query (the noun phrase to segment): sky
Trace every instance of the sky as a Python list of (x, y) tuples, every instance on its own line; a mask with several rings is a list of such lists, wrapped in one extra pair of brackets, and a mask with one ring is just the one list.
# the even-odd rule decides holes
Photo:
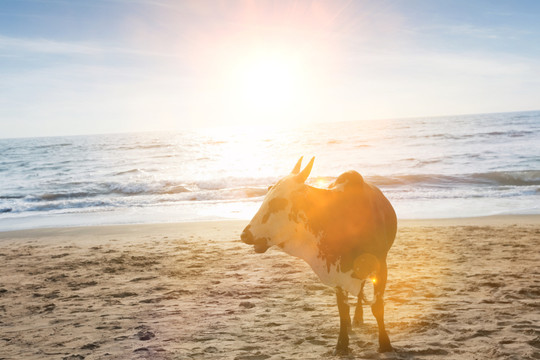
[(456, 0), (251, 1), (87, 0), (0, 0), (0, 138), (150, 131), (176, 131), (196, 127), (261, 125), (304, 126), (317, 122), (342, 121), (533, 110), (540, 108), (540, 1)]

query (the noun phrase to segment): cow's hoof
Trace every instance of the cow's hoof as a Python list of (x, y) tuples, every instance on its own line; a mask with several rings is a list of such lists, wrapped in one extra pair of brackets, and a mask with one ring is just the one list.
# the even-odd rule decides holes
[(344, 328), (340, 329), (340, 335), (339, 335), (335, 351), (334, 353), (336, 354), (343, 355), (349, 354), (349, 340), (348, 333)]
[(334, 355), (340, 355), (338, 356), (349, 355), (350, 353), (350, 348), (349, 350), (348, 346), (343, 347), (338, 346), (334, 351)]
[(392, 352), (394, 351), (393, 347), (392, 347), (389, 342), (388, 344), (380, 344), (378, 351), (379, 352), (381, 353)]

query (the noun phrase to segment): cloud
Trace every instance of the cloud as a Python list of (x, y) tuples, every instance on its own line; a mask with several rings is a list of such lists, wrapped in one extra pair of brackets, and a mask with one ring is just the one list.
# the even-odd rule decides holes
[(96, 55), (101, 53), (104, 51), (99, 47), (94, 45), (82, 43), (61, 42), (47, 39), (34, 39), (22, 38), (8, 37), (0, 35), (0, 52), (14, 54), (24, 52), (30, 53), (53, 54), (69, 54)]
[(445, 25), (441, 24), (429, 26), (421, 29), (423, 31), (431, 32), (435, 31), (444, 34), (454, 36), (458, 36), (470, 38), (475, 38), (481, 40), (485, 40), (490, 39), (494, 40), (501, 39), (507, 40), (520, 38), (525, 35), (531, 34), (531, 32), (521, 29), (505, 27), (491, 27), (476, 25), (468, 23), (462, 23), (460, 24), (449, 24)]
[(44, 38), (23, 38), (9, 37), (0, 35), (0, 56), (7, 57), (26, 56), (30, 54), (59, 55), (72, 55), (93, 56), (116, 55), (135, 55), (145, 57), (172, 58), (182, 58), (184, 57), (176, 53), (169, 53), (140, 49), (126, 48), (110, 46), (88, 42), (68, 42), (52, 40)]

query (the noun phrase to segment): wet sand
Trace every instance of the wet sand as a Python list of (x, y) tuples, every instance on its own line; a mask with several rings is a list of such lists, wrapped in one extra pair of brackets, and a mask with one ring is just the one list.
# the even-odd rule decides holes
[(377, 326), (368, 306), (364, 307), (365, 325), (353, 329), (351, 335), (351, 355), (342, 357), (332, 355), (340, 328), (334, 290), (322, 285), (304, 262), (271, 248), (266, 254), (255, 254), (252, 248), (239, 242), (239, 235), (246, 222), (235, 221), (29, 230), (0, 233), (0, 359), (326, 359), (540, 359), (540, 216), (510, 216), (467, 219), (400, 221), (396, 241), (388, 256), (389, 272), (386, 296), (386, 325), (395, 353), (377, 354)]

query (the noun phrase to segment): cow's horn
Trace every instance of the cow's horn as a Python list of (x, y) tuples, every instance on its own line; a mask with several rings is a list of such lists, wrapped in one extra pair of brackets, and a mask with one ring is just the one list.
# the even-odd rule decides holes
[(301, 164), (303, 159), (303, 155), (298, 161), (292, 171), (291, 174), (295, 175), (299, 173), (301, 168)]
[(309, 176), (312, 169), (315, 157), (312, 157), (310, 161), (306, 167), (297, 175), (297, 180), (302, 183), (306, 181)]

